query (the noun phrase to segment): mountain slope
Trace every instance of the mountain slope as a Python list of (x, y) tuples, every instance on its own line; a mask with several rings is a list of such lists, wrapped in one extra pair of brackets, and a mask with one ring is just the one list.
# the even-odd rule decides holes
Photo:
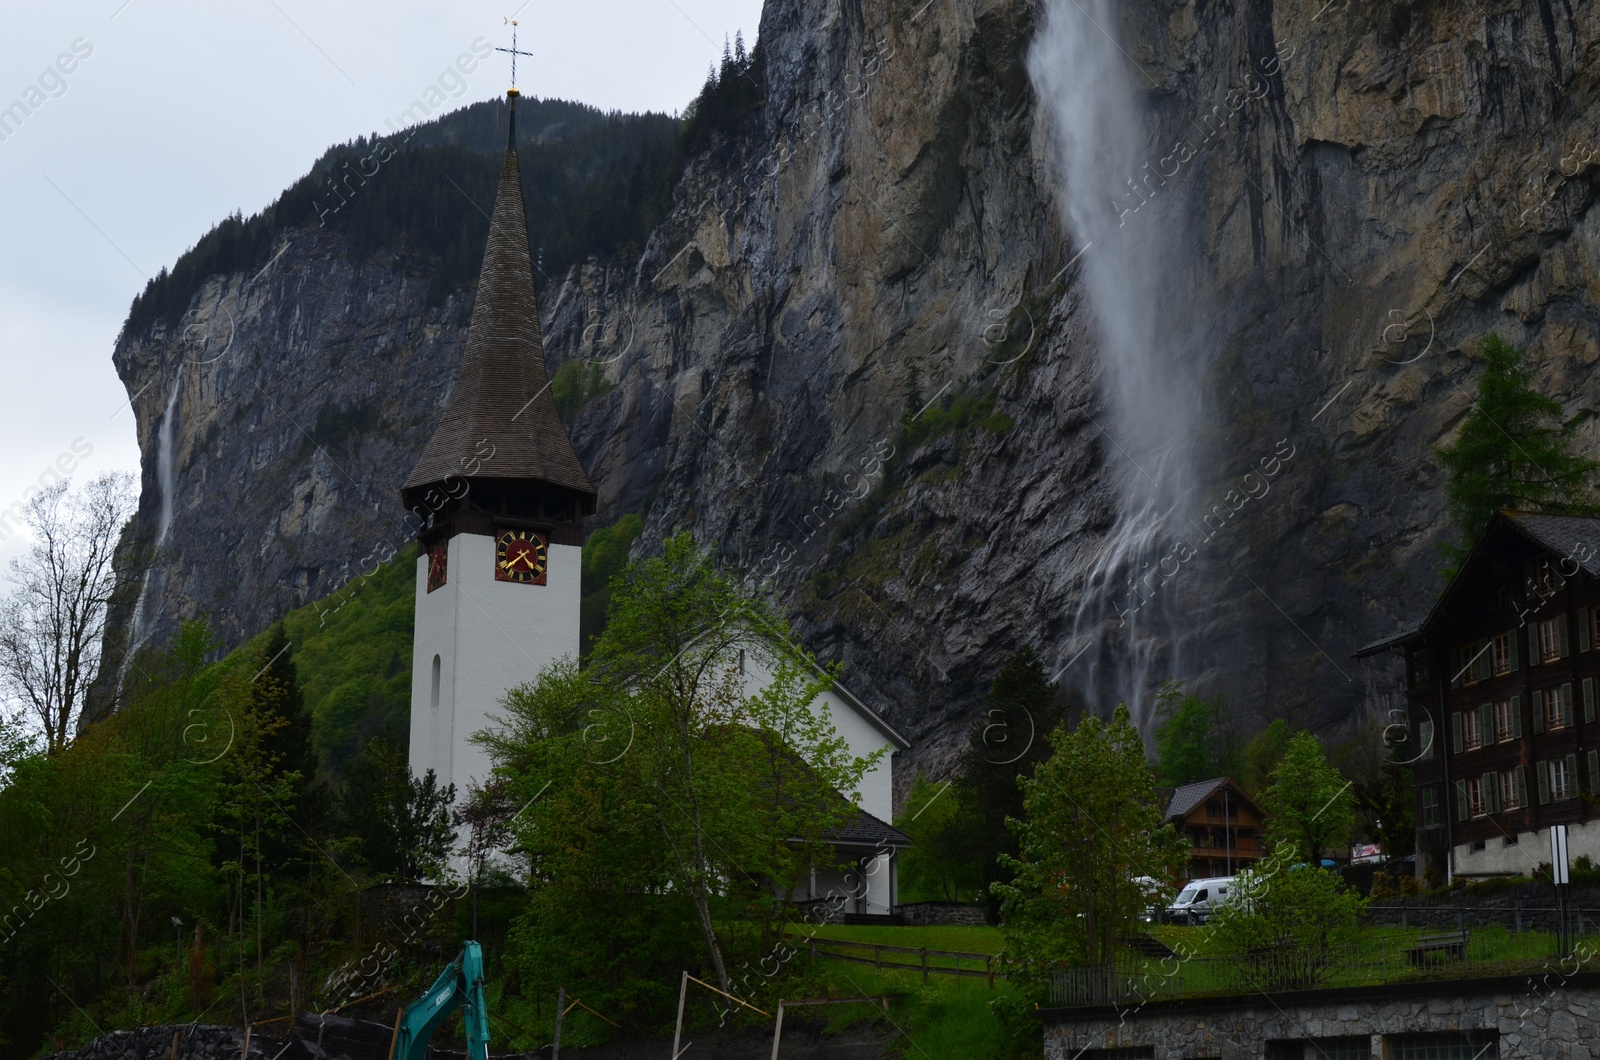
[[(1143, 169), (1115, 189), (1130, 228), (1160, 222), (1172, 251), (1174, 322), (1202, 344), (1188, 556), (1166, 548), (1189, 529), (1166, 527), (1163, 547), (1108, 564), (1105, 552), (1135, 529), (1126, 428), (1110, 385), (1105, 301), (1085, 279), (1095, 253), (1064, 223), (1056, 126), (1029, 78), (1027, 51), (1047, 7), (1022, 0), (948, 0), (868, 6), (834, 0), (768, 0), (753, 92), (690, 150), (666, 213), (634, 255), (624, 247), (550, 278), (541, 296), (551, 368), (587, 359), (608, 383), (567, 424), (600, 495), (599, 523), (642, 512), (645, 544), (681, 524), (782, 597), (812, 649), (845, 662), (847, 683), (917, 741), (912, 764), (941, 769), (962, 740), (1002, 655), (1032, 643), (1077, 698), (1102, 706), (1172, 672), (1227, 697), (1246, 720), (1279, 714), (1326, 727), (1386, 703), (1397, 683), (1386, 663), (1351, 663), (1350, 651), (1425, 607), (1436, 587), (1434, 543), (1444, 531), (1441, 475), (1431, 453), (1468, 405), (1475, 367), (1465, 352), (1491, 327), (1522, 345), (1592, 446), (1600, 222), (1592, 207), (1600, 13), (1556, 2), (1307, 7), (1131, 1), (1120, 14), (1152, 167), (1166, 175), (1159, 208), (1134, 197)], [(404, 543), (398, 494), (459, 359), (467, 308), (459, 293), (430, 297), (429, 263), (404, 246), (356, 256), (347, 237), (303, 224), (264, 274), (251, 265), (208, 276), (188, 304), (212, 345), (231, 312), (235, 342), (222, 361), (185, 368), (172, 445), (172, 564), (154, 583), (158, 632), (180, 614), (208, 608), (236, 639)], [(161, 421), (184, 355), (180, 330), (160, 322), (128, 329), (115, 356), (140, 418), (148, 525), (160, 521)]]

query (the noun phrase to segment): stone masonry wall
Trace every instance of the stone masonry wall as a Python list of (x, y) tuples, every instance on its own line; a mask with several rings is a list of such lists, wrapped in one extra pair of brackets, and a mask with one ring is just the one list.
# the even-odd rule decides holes
[(1497, 1031), (1499, 1052), (1485, 1051), (1484, 1057), (1537, 1057), (1546, 1060), (1600, 1060), (1600, 975), (1584, 972), (1564, 977), (1557, 971), (1542, 981), (1519, 978), (1287, 993), (1243, 999), (1154, 1003), (1123, 1009), (1043, 1011), (1046, 1060), (1069, 1060), (1087, 1049), (1153, 1048), (1156, 1060), (1206, 1057), (1221, 1060), (1259, 1060), (1265, 1056), (1267, 1043), (1353, 1036), (1369, 1037), (1374, 1059), (1392, 1055), (1385, 1047), (1390, 1036), (1420, 1032)]

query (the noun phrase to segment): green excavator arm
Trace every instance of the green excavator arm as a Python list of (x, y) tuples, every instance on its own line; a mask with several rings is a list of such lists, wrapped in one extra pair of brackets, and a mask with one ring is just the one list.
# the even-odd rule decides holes
[(429, 1040), (434, 1032), (459, 1006), (464, 1008), (468, 1060), (487, 1060), (489, 1037), (481, 947), (477, 941), (466, 941), (458, 957), (444, 970), (425, 994), (406, 1008), (402, 1014), (394, 1051), (394, 1060), (425, 1060)]

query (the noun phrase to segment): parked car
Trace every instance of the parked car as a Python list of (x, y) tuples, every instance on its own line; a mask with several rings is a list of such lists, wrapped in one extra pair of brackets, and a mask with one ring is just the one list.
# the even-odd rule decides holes
[(1166, 909), (1167, 919), (1172, 922), (1195, 924), (1205, 923), (1209, 916), (1227, 901), (1236, 877), (1215, 877), (1191, 880), (1179, 893), (1173, 902)]
[(1144, 903), (1139, 916), (1140, 920), (1149, 923), (1159, 922), (1164, 907), (1171, 894), (1170, 886), (1152, 877), (1146, 876), (1138, 876), (1133, 878), (1132, 882), (1139, 887)]

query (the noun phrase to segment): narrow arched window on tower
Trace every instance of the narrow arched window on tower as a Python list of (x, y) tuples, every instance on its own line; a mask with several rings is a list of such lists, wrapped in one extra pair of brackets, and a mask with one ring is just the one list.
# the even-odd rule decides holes
[(436, 709), (440, 704), (441, 657), (436, 654), (433, 658), (431, 669), (431, 706)]

